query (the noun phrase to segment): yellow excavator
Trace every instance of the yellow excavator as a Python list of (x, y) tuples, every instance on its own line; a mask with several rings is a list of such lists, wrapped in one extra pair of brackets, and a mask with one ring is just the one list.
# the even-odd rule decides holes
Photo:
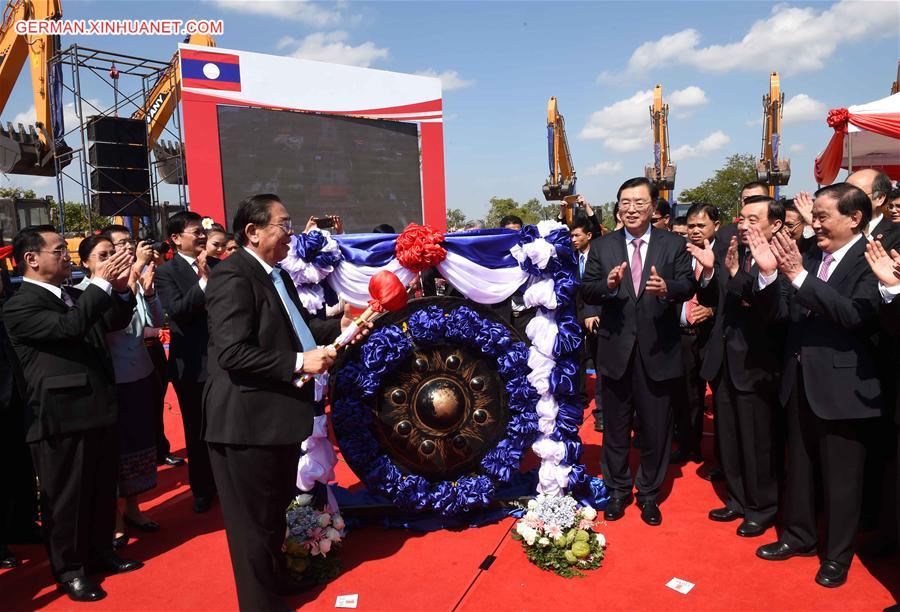
[[(61, 66), (57, 64), (51, 68), (49, 61), (59, 50), (59, 37), (55, 35), (20, 35), (15, 32), (15, 23), (22, 20), (60, 20), (62, 13), (59, 0), (10, 0), (5, 6), (0, 24), (0, 113), (4, 109), (27, 58), (30, 67), (36, 118), (35, 124), (25, 127), (21, 124), (15, 127), (9, 122), (6, 128), (0, 127), (0, 172), (12, 174), (55, 176), (57, 158), (62, 168), (71, 161), (70, 150), (63, 140), (64, 131), (62, 107), (59, 89), (62, 85)], [(55, 95), (50, 97), (55, 88)]]
[(577, 197), (575, 189), (576, 183), (576, 175), (565, 132), (564, 118), (559, 112), (556, 97), (550, 97), (548, 104), (547, 135), (548, 140), (550, 176), (544, 184), (542, 190), (546, 200), (551, 201), (565, 201), (564, 215), (566, 223), (571, 223), (574, 210), (573, 203)]
[(779, 187), (787, 185), (790, 178), (790, 160), (779, 158), (779, 150), (781, 142), (781, 128), (784, 100), (784, 95), (780, 88), (780, 82), (778, 72), (773, 72), (770, 76), (770, 92), (763, 97), (763, 124), (762, 147), (760, 158), (757, 164), (757, 179), (768, 186), (770, 197), (779, 198)]
[(659, 190), (659, 197), (671, 203), (670, 197), (675, 185), (676, 167), (670, 160), (668, 121), (669, 106), (663, 103), (662, 86), (658, 84), (654, 88), (653, 104), (650, 108), (651, 127), (653, 132), (654, 152), (654, 165), (645, 167), (645, 176), (656, 185)]
[[(181, 97), (181, 74), (177, 51), (167, 68), (161, 75), (147, 96), (142, 106), (133, 114), (131, 118), (145, 120), (148, 125), (148, 145), (159, 163), (160, 179), (171, 184), (186, 184), (186, 175), (183, 163), (182, 147), (180, 143), (163, 141), (160, 138), (168, 122), (176, 110)], [(216, 47), (214, 40), (211, 36), (196, 34), (183, 41), (192, 45)]]

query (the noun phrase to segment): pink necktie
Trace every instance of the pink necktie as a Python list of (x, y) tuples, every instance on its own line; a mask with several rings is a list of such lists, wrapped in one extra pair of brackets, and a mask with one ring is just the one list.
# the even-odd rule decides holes
[(827, 283), (829, 277), (828, 274), (831, 265), (834, 260), (833, 254), (828, 253), (824, 253), (822, 263), (818, 272), (818, 278), (823, 281)]
[(642, 261), (640, 249), (643, 243), (642, 239), (636, 239), (631, 242), (634, 248), (631, 263), (631, 274), (635, 297), (640, 293), (642, 274)]

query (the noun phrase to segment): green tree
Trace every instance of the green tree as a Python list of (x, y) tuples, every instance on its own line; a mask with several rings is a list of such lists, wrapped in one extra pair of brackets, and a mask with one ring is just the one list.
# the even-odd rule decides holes
[(13, 186), (14, 187), (6, 187), (0, 188), (0, 197), (9, 198), (13, 197), (30, 199), (37, 198), (35, 193), (32, 189), (22, 190), (21, 188)]
[(485, 219), (485, 228), (498, 227), (501, 219), (507, 215), (515, 215), (521, 218), (525, 224), (535, 224), (542, 220), (553, 219), (558, 215), (559, 209), (558, 203), (551, 203), (543, 204), (538, 198), (532, 198), (522, 204), (512, 198), (502, 198), (492, 197), (490, 201), (490, 207)]
[(448, 230), (451, 230), (464, 228), (468, 220), (466, 214), (460, 209), (455, 208), (447, 210), (447, 226)]
[(609, 230), (613, 230), (616, 225), (616, 220), (614, 217), (613, 213), (616, 202), (612, 201), (597, 205), (592, 206), (596, 214), (600, 215), (601, 220), (601, 224)]
[(752, 154), (735, 154), (728, 157), (723, 167), (715, 171), (714, 175), (700, 183), (697, 187), (682, 190), (679, 195), (679, 201), (683, 203), (709, 202), (717, 206), (720, 210), (721, 219), (733, 219), (737, 213), (741, 187), (746, 183), (757, 180), (756, 163), (756, 157)]
[[(102, 228), (114, 222), (112, 217), (101, 216), (93, 214), (89, 216), (86, 207), (79, 203), (73, 202), (65, 202), (64, 207), (64, 221), (66, 234), (74, 233), (83, 234), (102, 229)], [(58, 204), (51, 204), (51, 223), (58, 228), (60, 224)]]

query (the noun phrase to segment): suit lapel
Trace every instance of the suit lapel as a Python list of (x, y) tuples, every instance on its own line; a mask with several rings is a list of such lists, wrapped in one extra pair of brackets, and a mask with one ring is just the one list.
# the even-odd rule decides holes
[(628, 262), (628, 266), (626, 269), (626, 276), (628, 277), (623, 279), (620, 285), (624, 284), (629, 295), (634, 299), (636, 299), (635, 291), (634, 291), (631, 280), (630, 269), (631, 261), (628, 256), (626, 232), (623, 228), (616, 233), (616, 247), (619, 256), (617, 262), (613, 265), (621, 265), (621, 262)]
[[(292, 322), (271, 277), (266, 274), (260, 263), (242, 249), (238, 249), (231, 257), (239, 256), (239, 261), (251, 275), (259, 285), (275, 299), (275, 304), (289, 330), (296, 346), (301, 348)], [(282, 270), (282, 278), (288, 282), (292, 282), (289, 277), (285, 279), (285, 274)], [(289, 289), (288, 294), (294, 302), (294, 299)]]
[(834, 287), (838, 287), (845, 279), (849, 273), (856, 265), (856, 264), (865, 251), (867, 240), (863, 237), (856, 242), (848, 251), (837, 265), (828, 280), (828, 284)]

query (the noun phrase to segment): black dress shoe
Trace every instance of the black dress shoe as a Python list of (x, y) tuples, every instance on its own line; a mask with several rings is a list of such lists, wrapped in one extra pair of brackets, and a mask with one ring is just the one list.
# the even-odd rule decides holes
[(632, 503), (633, 499), (631, 495), (626, 495), (628, 496), (616, 498), (617, 497), (610, 498), (604, 511), (604, 520), (611, 521), (619, 520), (624, 514), (625, 508)]
[(724, 507), (711, 510), (708, 514), (708, 519), (719, 522), (728, 522), (736, 520), (744, 516), (742, 514), (726, 506)]
[(161, 458), (158, 465), (179, 466), (184, 465), (185, 460), (182, 458), (170, 453)]
[(61, 583), (57, 585), (58, 590), (64, 593), (72, 600), (78, 602), (89, 602), (101, 600), (106, 597), (107, 593), (97, 584), (86, 578), (78, 577), (66, 582)]
[(797, 556), (803, 556), (807, 557), (816, 555), (816, 549), (814, 545), (800, 548), (793, 548), (784, 542), (778, 541), (759, 547), (756, 551), (756, 555), (760, 558), (765, 560), (778, 561), (785, 560)]
[(199, 496), (194, 498), (193, 505), (193, 511), (196, 513), (204, 513), (208, 512), (212, 504), (212, 497), (201, 497)]
[(93, 565), (95, 569), (105, 572), (119, 574), (131, 572), (141, 568), (144, 566), (143, 562), (121, 558), (115, 555), (111, 554), (97, 560)]
[(708, 471), (699, 474), (702, 479), (713, 482), (716, 482), (724, 480), (724, 473), (720, 467), (715, 467)]
[(653, 526), (657, 526), (661, 524), (662, 518), (661, 512), (656, 501), (648, 501), (641, 504), (639, 504), (641, 509), (641, 519), (647, 524)]
[(846, 582), (849, 568), (833, 561), (824, 561), (821, 565), (819, 570), (816, 575), (815, 580), (818, 584), (829, 588), (833, 588), (841, 586)]
[(764, 524), (758, 523), (749, 519), (744, 519), (738, 527), (736, 531), (737, 535), (743, 537), (756, 537), (764, 534), (770, 525), (769, 523)]
[(126, 524), (139, 530), (146, 533), (150, 533), (159, 531), (161, 525), (151, 520), (143, 523), (139, 523), (126, 515), (122, 515)]
[(0, 569), (7, 569), (19, 566), (19, 561), (11, 551), (4, 545), (0, 545)]

